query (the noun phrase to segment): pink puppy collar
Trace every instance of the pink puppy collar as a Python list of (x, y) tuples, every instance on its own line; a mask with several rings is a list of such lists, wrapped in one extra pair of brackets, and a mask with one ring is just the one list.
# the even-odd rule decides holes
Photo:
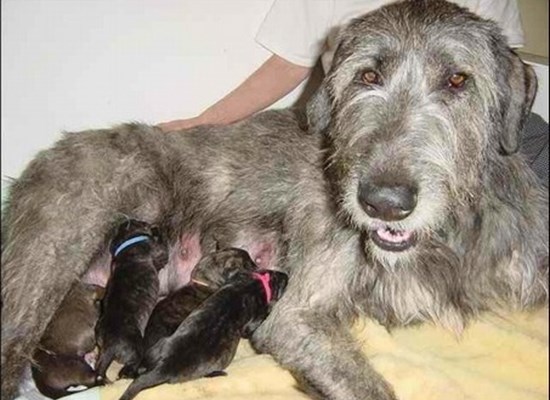
[(252, 274), (255, 279), (259, 280), (262, 284), (263, 285), (266, 296), (266, 300), (268, 304), (269, 304), (272, 298), (272, 291), (270, 285), (270, 275), (268, 272), (260, 273), (253, 272)]

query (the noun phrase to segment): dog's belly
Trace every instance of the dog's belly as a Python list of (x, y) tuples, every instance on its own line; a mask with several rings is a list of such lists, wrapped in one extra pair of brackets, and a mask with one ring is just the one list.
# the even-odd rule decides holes
[[(160, 294), (165, 295), (189, 283), (192, 271), (200, 260), (209, 250), (202, 247), (199, 233), (186, 232), (181, 235), (180, 240), (173, 244), (170, 249), (170, 256), (168, 264), (159, 272), (160, 286)], [(234, 247), (243, 249), (247, 251), (260, 269), (270, 269), (275, 267), (279, 250), (277, 232), (264, 232), (260, 233), (255, 230), (247, 230), (243, 229), (231, 235), (232, 239), (217, 243), (218, 248)], [(93, 261), (84, 276), (83, 282), (98, 285), (105, 287), (110, 275), (111, 258), (106, 249), (102, 255)]]

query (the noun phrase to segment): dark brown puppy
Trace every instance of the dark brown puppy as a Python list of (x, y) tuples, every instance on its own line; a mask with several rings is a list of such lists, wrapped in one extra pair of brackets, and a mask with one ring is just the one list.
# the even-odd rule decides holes
[(58, 354), (52, 354), (40, 349), (38, 349), (33, 355), (32, 377), (38, 390), (47, 397), (55, 399), (69, 395), (75, 392), (85, 390), (102, 383), (102, 379), (98, 376), (94, 370), (82, 357)]
[[(183, 287), (172, 293), (157, 304), (147, 324), (144, 336), (144, 345), (146, 353), (162, 338), (172, 335), (184, 319), (206, 299), (217, 290), (234, 274), (238, 272), (251, 272), (257, 268), (247, 251), (236, 248), (227, 248), (204, 256), (193, 270), (191, 276), (192, 284)], [(147, 366), (147, 360), (144, 365)]]
[(102, 313), (96, 328), (97, 341), (100, 348), (100, 354), (97, 365), (97, 373), (104, 378), (108, 368), (112, 361), (116, 360), (124, 366), (120, 372), (121, 377), (135, 376), (143, 354), (143, 333), (148, 319), (158, 299), (159, 289), (158, 271), (163, 268), (168, 259), (168, 251), (154, 228), (144, 222), (133, 220), (129, 220), (119, 227), (112, 241), (110, 250), (113, 257), (111, 269), (111, 277), (107, 286), (107, 291), (102, 303)]
[(57, 398), (68, 395), (75, 391), (95, 386), (102, 380), (98, 380), (95, 372), (85, 359), (85, 355), (92, 352), (96, 346), (94, 329), (99, 317), (99, 302), (104, 294), (104, 288), (94, 285), (85, 284), (77, 280), (72, 287), (49, 323), (37, 349), (32, 356), (33, 360), (31, 369), (33, 378), (39, 391), (48, 397)]
[(158, 341), (173, 334), (185, 318), (194, 310), (199, 307), (201, 303), (214, 293), (214, 289), (202, 285), (193, 284), (183, 287), (172, 293), (157, 304), (147, 324), (144, 335), (144, 349), (145, 355), (141, 365), (147, 369), (149, 365), (148, 358), (150, 358), (150, 351)]
[(287, 275), (279, 271), (263, 270), (257, 272), (239, 272), (233, 275), (223, 287), (206, 300), (184, 320), (173, 335), (160, 341), (154, 346), (158, 348), (158, 357), (154, 368), (135, 380), (122, 395), (121, 400), (129, 400), (135, 397), (141, 390), (167, 382), (174, 383), (187, 381), (210, 375), (226, 368), (234, 357), (240, 337), (249, 337), (268, 315), (272, 304), (280, 298), (286, 287), (288, 280)]

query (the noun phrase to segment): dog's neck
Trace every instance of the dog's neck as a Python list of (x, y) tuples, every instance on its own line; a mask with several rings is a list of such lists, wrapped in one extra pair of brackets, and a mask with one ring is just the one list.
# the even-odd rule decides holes
[(126, 250), (139, 243), (146, 242), (151, 240), (151, 237), (147, 235), (143, 234), (142, 235), (134, 236), (126, 240), (119, 245), (117, 247), (113, 252), (113, 257), (117, 257), (118, 256), (125, 250)]

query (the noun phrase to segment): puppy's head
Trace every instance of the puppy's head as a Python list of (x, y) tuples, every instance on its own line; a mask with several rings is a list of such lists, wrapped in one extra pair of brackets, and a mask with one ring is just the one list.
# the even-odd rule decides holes
[(151, 247), (151, 255), (153, 259), (153, 262), (157, 270), (162, 269), (168, 261), (168, 250), (165, 241), (158, 228), (146, 222), (132, 219), (129, 219), (118, 226), (113, 236), (111, 243), (110, 250), (111, 254), (115, 255), (124, 246), (134, 239), (138, 240), (143, 237), (143, 239), (149, 243)]
[(153, 238), (155, 235), (154, 231), (155, 229), (153, 226), (146, 222), (132, 219), (128, 219), (120, 224), (116, 229), (111, 243), (111, 252), (113, 252), (122, 244), (129, 239), (142, 235), (147, 236)]
[(98, 379), (93, 369), (82, 359), (76, 356), (58, 355), (48, 353), (39, 349), (33, 355), (32, 365), (31, 370), (33, 378), (37, 387), (42, 394), (52, 398), (59, 398), (96, 386), (101, 383)]
[(235, 276), (238, 272), (251, 272), (256, 269), (256, 265), (246, 250), (235, 248), (228, 248), (208, 255), (203, 257), (191, 273), (191, 280), (197, 283), (206, 285), (215, 289), (219, 288)]

